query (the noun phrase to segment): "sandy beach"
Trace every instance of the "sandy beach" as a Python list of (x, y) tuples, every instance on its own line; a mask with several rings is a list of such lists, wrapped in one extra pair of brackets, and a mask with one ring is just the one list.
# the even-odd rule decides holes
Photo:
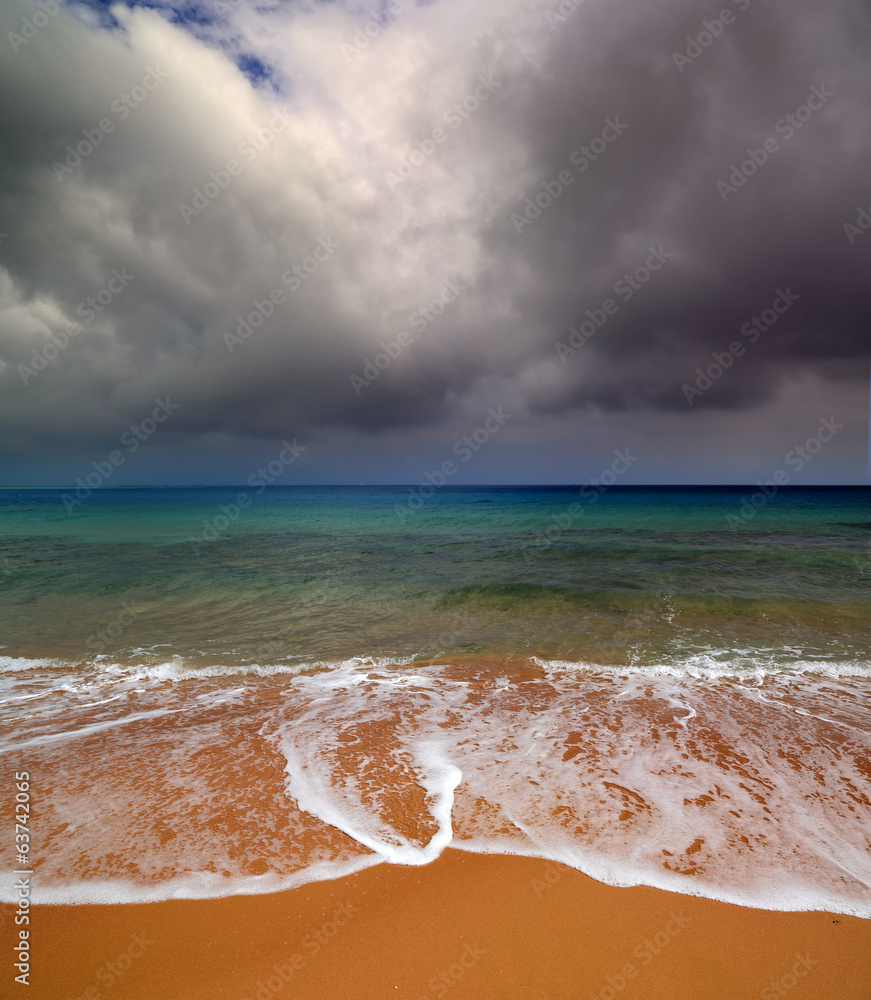
[[(617, 888), (601, 884), (567, 867), (537, 859), (472, 854), (448, 848), (437, 861), (422, 867), (379, 865), (346, 878), (311, 884), (278, 894), (130, 905), (38, 906), (33, 909), (31, 997), (49, 1000), (98, 1000), (103, 997), (256, 1000), (297, 997), (326, 1000), (523, 998), (598, 1000), (727, 998), (865, 1000), (871, 995), (871, 921), (819, 912), (787, 913), (752, 909), (646, 888)], [(2, 978), (14, 996), (11, 968), (6, 962)]]
[(0, 133), (0, 967), (0, 1000), (871, 1000), (871, 448), (869, 304), (871, 265), (871, 0), (672, 0), (0, 0)]
[[(30, 926), (30, 996), (48, 1000), (273, 1000), (301, 997), (317, 1000), (462, 1000), (587, 1000), (871, 999), (871, 920), (844, 914), (866, 912), (863, 888), (867, 754), (823, 713), (863, 721), (865, 683), (817, 678), (746, 690), (729, 680), (709, 684), (552, 671), (526, 664), (470, 664), (390, 669), (352, 666), (231, 688), (220, 677), (135, 687), (136, 711), (100, 721), (88, 704), (75, 717), (75, 740), (49, 738), (28, 748), (36, 855)], [(21, 995), (11, 955), (1, 973), (11, 996)], [(316, 864), (323, 879), (277, 891), (310, 867)], [(14, 907), (0, 909), (4, 943), (12, 944)], [(507, 854), (536, 845), (547, 858)], [(815, 708), (795, 727), (793, 706)], [(393, 861), (342, 874), (379, 856)], [(648, 884), (627, 888), (607, 883), (631, 879)], [(808, 899), (824, 909), (799, 911)]]

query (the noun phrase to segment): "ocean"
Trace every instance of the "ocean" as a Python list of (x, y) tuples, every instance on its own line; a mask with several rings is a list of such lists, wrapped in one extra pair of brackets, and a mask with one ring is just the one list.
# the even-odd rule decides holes
[[(528, 855), (560, 861), (612, 885), (640, 884), (772, 909), (822, 909), (871, 917), (871, 489), (480, 487), (248, 487), (97, 490), (80, 501), (69, 489), (0, 489), (0, 787), (12, 803), (15, 771), (31, 774), (34, 902), (113, 902), (268, 892), (382, 863), (426, 864), (448, 846), (470, 851)], [(12, 837), (0, 842), (5, 871), (13, 870)], [(12, 877), (2, 885), (2, 899), (12, 900)]]

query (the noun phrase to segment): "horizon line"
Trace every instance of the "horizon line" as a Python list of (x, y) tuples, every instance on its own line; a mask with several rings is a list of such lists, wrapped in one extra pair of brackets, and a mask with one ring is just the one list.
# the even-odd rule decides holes
[[(606, 487), (607, 491), (617, 490), (660, 489), (759, 489), (765, 487), (774, 487), (777, 492), (799, 489), (871, 489), (871, 483), (820, 483), (780, 485), (756, 482), (752, 483), (650, 483), (614, 484)], [(487, 483), (455, 484), (437, 487), (438, 491), (464, 489), (566, 489), (597, 488), (598, 484), (591, 482), (577, 483)], [(420, 483), (293, 483), (289, 484), (259, 484), (258, 492), (268, 489), (315, 489), (319, 488), (378, 489), (416, 489)], [(199, 489), (252, 489), (249, 483), (181, 484), (166, 484), (135, 484), (95, 487), (92, 492), (106, 492), (126, 490)], [(0, 484), (0, 489), (17, 490), (74, 490), (78, 488), (75, 484), (56, 485), (14, 484)]]

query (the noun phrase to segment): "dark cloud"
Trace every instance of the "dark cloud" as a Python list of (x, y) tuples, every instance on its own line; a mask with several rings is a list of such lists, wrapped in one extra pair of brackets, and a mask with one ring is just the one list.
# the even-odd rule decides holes
[[(654, 3), (439, 3), (378, 15), (330, 4), (257, 10), (246, 3), (103, 9), (61, 8), (23, 42), (22, 20), (40, 8), (19, 0), (3, 7), (0, 130), (0, 303), (0, 426), (10, 482), (25, 469), (65, 469), (61, 457), (98, 450), (167, 393), (183, 404), (163, 432), (159, 452), (169, 468), (196, 443), (267, 442), (295, 432), (321, 441), (323, 455), (346, 456), (350, 441), (393, 442), (403, 453), (438, 454), (437, 441), (496, 402), (510, 403), (515, 415), (503, 441), (514, 442), (515, 477), (549, 451), (553, 478), (571, 478), (563, 452), (566, 434), (599, 446), (656, 428), (687, 448), (744, 433), (746, 413), (778, 414), (781, 426), (799, 416), (794, 388), (814, 381), (807, 405), (837, 398), (857, 413), (868, 378), (871, 238), (844, 229), (871, 200), (867, 111), (871, 94), (871, 19), (866, 3), (730, 0), (734, 19), (704, 49), (691, 47), (711, 17), (688, 0)], [(785, 290), (799, 298), (753, 341), (740, 330)], [(685, 389), (737, 340), (747, 349), (690, 402)], [(610, 298), (616, 306), (579, 350), (557, 351)], [(765, 161), (732, 192), (722, 186), (750, 155)], [(791, 134), (787, 118), (810, 99), (819, 106)], [(113, 270), (135, 276), (109, 296)], [(55, 343), (72, 322), (83, 327), (60, 350)], [(776, 456), (780, 438), (761, 435), (759, 448)], [(379, 363), (405, 330), (410, 340)], [(447, 302), (446, 281), (464, 287)]]

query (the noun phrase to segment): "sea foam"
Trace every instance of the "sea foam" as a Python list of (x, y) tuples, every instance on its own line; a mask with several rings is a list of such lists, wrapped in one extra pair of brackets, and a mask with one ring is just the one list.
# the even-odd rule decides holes
[[(42, 661), (33, 664), (33, 691), (20, 670), (15, 670), (15, 691), (0, 707), (6, 725), (1, 766), (28, 769), (42, 820), (35, 848), (34, 901), (127, 901), (269, 892), (383, 863), (426, 865), (449, 846), (469, 851), (526, 855), (559, 861), (612, 885), (643, 885), (772, 909), (817, 909), (871, 916), (871, 720), (867, 667), (852, 662), (786, 663), (774, 656), (731, 666), (720, 657), (637, 668), (545, 661), (430, 663), (361, 658), (270, 673), (99, 664), (66, 673)], [(25, 700), (51, 682), (52, 699)]]

